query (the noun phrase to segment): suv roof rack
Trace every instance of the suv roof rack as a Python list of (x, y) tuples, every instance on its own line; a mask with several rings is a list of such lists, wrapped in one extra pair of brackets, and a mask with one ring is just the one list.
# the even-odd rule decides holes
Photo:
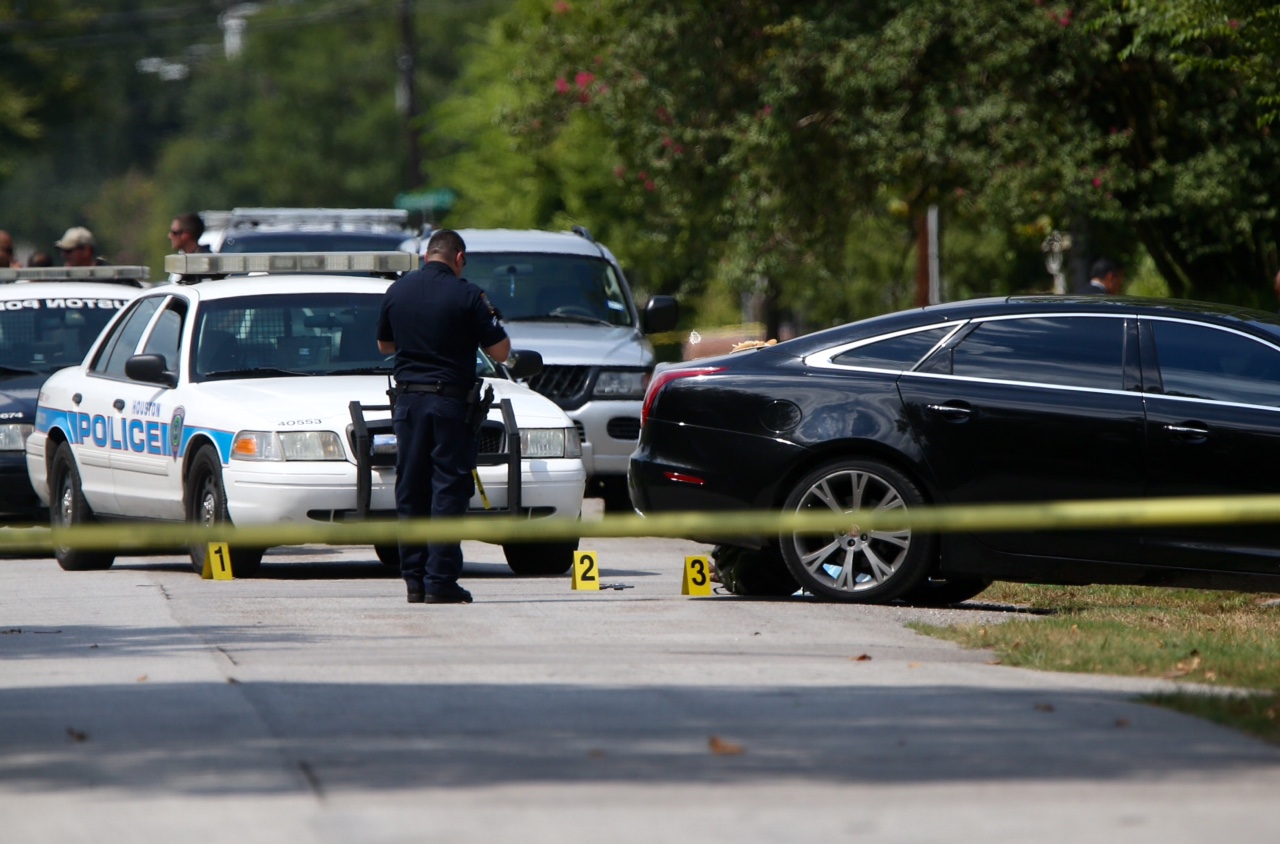
[(87, 267), (62, 267), (6, 268), (0, 269), (0, 284), (27, 281), (83, 281), (134, 284), (141, 287), (140, 283), (149, 279), (150, 270), (147, 266), (133, 265), (99, 265)]
[(314, 253), (182, 253), (165, 256), (165, 268), (167, 272), (182, 276), (180, 283), (193, 283), (217, 277), (255, 273), (345, 273), (396, 274), (417, 268), (418, 256), (405, 252), (392, 252)]
[(252, 228), (263, 226), (306, 226), (339, 229), (356, 229), (360, 228), (408, 230), (408, 211), (397, 209), (357, 208), (347, 209), (307, 208), (246, 208), (234, 208), (230, 213), (225, 227), (230, 230)]

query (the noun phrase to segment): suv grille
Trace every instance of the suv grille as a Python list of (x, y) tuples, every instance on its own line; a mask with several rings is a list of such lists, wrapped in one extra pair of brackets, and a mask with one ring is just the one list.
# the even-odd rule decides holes
[(606, 430), (609, 436), (618, 440), (638, 440), (640, 435), (640, 419), (633, 417), (615, 417), (607, 422)]
[(574, 401), (584, 395), (591, 372), (591, 368), (586, 366), (562, 366), (552, 365), (543, 367), (541, 372), (529, 379), (528, 385), (537, 392), (561, 404)]

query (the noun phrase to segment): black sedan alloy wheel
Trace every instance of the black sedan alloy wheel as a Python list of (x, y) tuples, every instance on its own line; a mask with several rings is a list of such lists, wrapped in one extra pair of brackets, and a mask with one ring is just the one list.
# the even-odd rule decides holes
[[(822, 599), (846, 602), (879, 603), (890, 601), (912, 590), (926, 578), (936, 556), (936, 537), (907, 530), (864, 530), (852, 523), (848, 530), (831, 534), (784, 534), (779, 540), (787, 566), (803, 588)], [(892, 467), (874, 460), (845, 459), (827, 463), (806, 475), (794, 487), (783, 505), (787, 512), (851, 513), (858, 510), (906, 510), (925, 502), (917, 486)]]

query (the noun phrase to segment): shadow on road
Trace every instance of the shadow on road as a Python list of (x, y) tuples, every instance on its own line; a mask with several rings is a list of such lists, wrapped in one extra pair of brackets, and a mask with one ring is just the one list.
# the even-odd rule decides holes
[[(316, 791), (373, 792), (421, 788), (615, 782), (654, 783), (844, 782), (871, 785), (995, 780), (1130, 779), (1159, 781), (1190, 772), (1276, 770), (1280, 751), (1209, 725), (1093, 692), (992, 691), (949, 685), (714, 687), (675, 685), (608, 687), (565, 684), (403, 683), (399, 684), (240, 682), (219, 684), (153, 684), (0, 690), (5, 751), (0, 757), (0, 779), (8, 789), (42, 792), (96, 785), (157, 794), (261, 794), (298, 788), (296, 778), (279, 776), (282, 767), (304, 770)], [(1179, 734), (1178, 743), (1151, 740), (1158, 734)]]

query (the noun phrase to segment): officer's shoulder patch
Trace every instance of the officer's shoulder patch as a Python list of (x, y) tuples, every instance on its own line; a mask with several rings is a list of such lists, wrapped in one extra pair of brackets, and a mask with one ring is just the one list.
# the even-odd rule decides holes
[(486, 293), (482, 290), (480, 293), (480, 297), (485, 308), (487, 309), (488, 313), (497, 319), (502, 319), (501, 313), (489, 300)]

